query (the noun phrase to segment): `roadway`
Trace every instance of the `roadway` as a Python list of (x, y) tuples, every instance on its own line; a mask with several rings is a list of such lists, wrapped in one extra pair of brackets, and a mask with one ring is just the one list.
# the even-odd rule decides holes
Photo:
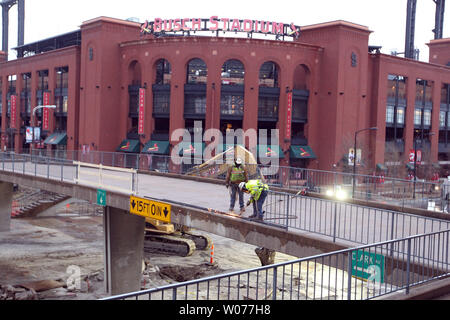
[[(397, 238), (449, 229), (450, 222), (380, 209), (376, 209), (342, 202), (297, 196), (287, 198), (285, 194), (272, 192), (268, 197), (264, 206), (266, 222), (272, 225), (280, 225), (287, 230), (297, 232), (310, 232), (336, 242), (341, 241), (341, 245), (350, 246), (380, 242)], [(122, 171), (118, 168), (112, 171), (103, 166), (101, 169), (84, 166), (77, 167), (68, 162), (63, 166), (59, 164), (34, 163), (26, 161), (13, 163), (9, 162), (0, 162), (0, 169), (33, 175), (73, 183), (76, 179), (79, 184), (129, 194), (133, 193), (140, 197), (149, 197), (158, 200), (199, 207), (224, 212), (228, 211), (229, 205), (229, 194), (223, 183), (207, 183), (189, 179), (176, 175), (179, 178), (157, 175)], [(253, 214), (250, 206), (244, 216)], [(239, 208), (238, 201), (236, 201), (235, 210)], [(286, 215), (289, 209), (289, 220)], [(245, 195), (245, 203), (249, 196)]]

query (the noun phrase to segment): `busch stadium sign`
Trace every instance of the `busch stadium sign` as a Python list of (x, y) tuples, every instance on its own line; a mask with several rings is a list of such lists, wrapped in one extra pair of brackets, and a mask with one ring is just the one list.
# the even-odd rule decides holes
[(212, 16), (208, 19), (187, 18), (167, 19), (155, 18), (154, 21), (145, 21), (141, 26), (141, 34), (154, 34), (157, 36), (180, 32), (184, 34), (199, 31), (207, 31), (215, 33), (219, 36), (219, 32), (246, 32), (248, 37), (251, 37), (253, 33), (266, 34), (274, 35), (277, 40), (287, 37), (298, 38), (300, 34), (300, 27), (293, 24), (287, 24), (269, 21), (244, 19), (244, 20), (225, 18), (220, 18), (217, 16)]

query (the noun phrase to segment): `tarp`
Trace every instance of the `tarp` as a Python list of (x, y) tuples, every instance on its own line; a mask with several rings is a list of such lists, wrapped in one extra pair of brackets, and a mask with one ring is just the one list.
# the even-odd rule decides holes
[(311, 147), (307, 146), (297, 145), (291, 145), (290, 148), (290, 156), (291, 158), (300, 159), (314, 159), (317, 157), (316, 156)]
[(226, 173), (232, 162), (234, 161), (235, 155), (243, 160), (249, 174), (249, 177), (252, 178), (260, 177), (260, 174), (257, 169), (257, 163), (252, 153), (247, 150), (243, 147), (238, 145), (227, 148), (224, 152), (218, 154), (200, 165), (194, 167), (186, 174), (190, 175), (208, 177), (214, 178)]
[(139, 153), (140, 151), (140, 141), (138, 140), (126, 139), (121, 142), (121, 144), (117, 147), (116, 151), (119, 152)]
[(66, 145), (67, 143), (67, 134), (63, 132), (55, 132), (57, 133), (53, 133), (45, 139), (44, 144), (59, 145)]
[(142, 153), (155, 154), (168, 155), (169, 153), (169, 141), (165, 141), (149, 140), (144, 146), (142, 150)]

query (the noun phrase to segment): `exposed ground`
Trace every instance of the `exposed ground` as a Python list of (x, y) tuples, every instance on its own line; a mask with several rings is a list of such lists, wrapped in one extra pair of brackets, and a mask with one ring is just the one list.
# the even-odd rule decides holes
[[(0, 299), (24, 299), (59, 300), (96, 299), (107, 296), (104, 290), (103, 262), (103, 219), (97, 210), (87, 210), (86, 204), (72, 203), (51, 212), (44, 212), (34, 217), (11, 219), (11, 232), (0, 233)], [(214, 243), (214, 265), (210, 264), (210, 251), (195, 251), (192, 256), (184, 257), (169, 255), (144, 253), (146, 264), (142, 279), (142, 288), (165, 285), (177, 281), (184, 281), (232, 271), (256, 267), (262, 265), (255, 253), (255, 246), (250, 245), (196, 230), (196, 232), (208, 235)], [(276, 262), (283, 260), (291, 260), (295, 257), (277, 253)]]

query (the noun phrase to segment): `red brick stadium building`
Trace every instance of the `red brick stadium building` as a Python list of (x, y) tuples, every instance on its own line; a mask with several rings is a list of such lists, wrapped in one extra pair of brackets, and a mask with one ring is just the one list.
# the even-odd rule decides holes
[[(194, 122), (201, 122), (203, 130), (216, 127), (224, 134), (230, 129), (278, 129), (279, 136), (269, 135), (269, 142), (258, 141), (259, 159), (268, 156), (280, 158), (280, 164), (326, 170), (349, 167), (349, 157), (357, 140), (356, 154), (360, 173), (406, 166), (415, 142), (424, 163), (443, 165), (450, 160), (450, 39), (431, 40), (429, 44), (429, 63), (383, 54), (375, 47), (368, 47), (370, 31), (367, 27), (343, 21), (336, 21), (301, 27), (299, 31), (295, 26), (261, 21), (222, 19), (217, 18), (160, 20), (144, 24), (103, 17), (83, 22), (79, 30), (15, 48), (18, 54), (17, 60), (7, 61), (5, 52), (0, 67), (1, 149), (19, 152), (31, 152), (26, 128), (33, 125), (33, 108), (45, 104), (56, 105), (56, 109), (43, 108), (35, 111), (36, 126), (41, 127), (40, 140), (34, 148), (65, 150), (88, 150), (167, 154), (178, 142), (172, 135), (176, 129), (185, 128), (194, 136)], [(244, 37), (229, 37), (238, 31), (245, 31)], [(266, 34), (264, 38), (257, 38), (254, 34)]]

